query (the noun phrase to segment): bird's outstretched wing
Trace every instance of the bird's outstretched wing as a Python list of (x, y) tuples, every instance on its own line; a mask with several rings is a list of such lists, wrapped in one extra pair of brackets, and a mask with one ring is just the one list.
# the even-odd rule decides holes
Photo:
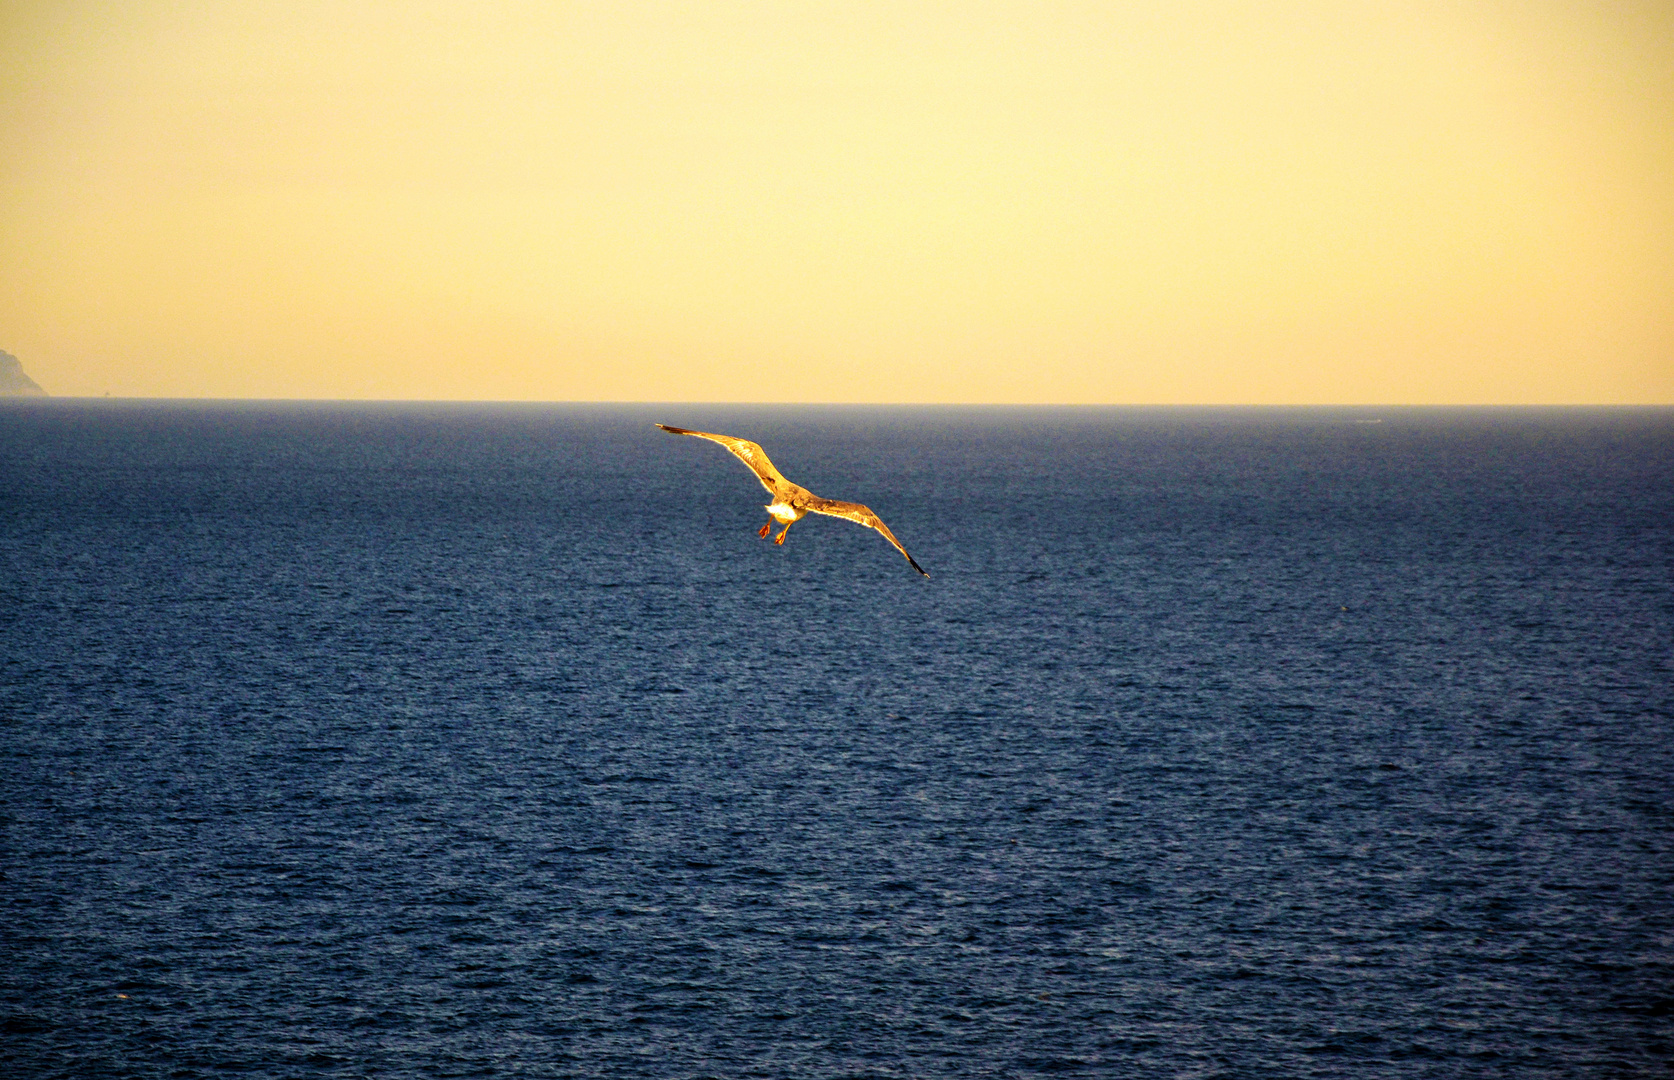
[(928, 573), (921, 568), (878, 516), (869, 508), (861, 504), (815, 497), (805, 504), (808, 510), (821, 514), (843, 518), (874, 529), (883, 535), (907, 560), (912, 567), (922, 575), (928, 577)]
[(769, 492), (774, 492), (777, 485), (788, 483), (758, 444), (740, 438), (679, 428), (658, 423), (654, 426), (673, 434), (694, 436), (720, 443), (744, 462), (758, 477)]

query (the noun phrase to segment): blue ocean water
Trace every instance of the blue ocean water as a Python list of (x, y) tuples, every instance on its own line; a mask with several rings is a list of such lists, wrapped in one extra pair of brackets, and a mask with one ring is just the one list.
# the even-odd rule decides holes
[[(678, 1077), (1612, 1077), (1667, 1074), (1674, 1021), (1674, 410), (788, 408), (44, 402), (0, 406), (0, 1058), (7, 1076)], [(656, 432), (652, 420), (755, 438), (789, 477), (822, 495), (869, 503), (933, 577), (924, 580), (875, 532), (811, 516), (779, 548), (756, 538), (766, 492), (718, 445)]]

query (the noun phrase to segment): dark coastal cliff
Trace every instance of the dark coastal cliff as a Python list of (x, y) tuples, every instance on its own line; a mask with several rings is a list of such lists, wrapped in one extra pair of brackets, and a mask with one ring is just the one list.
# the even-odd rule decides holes
[(41, 397), (48, 396), (44, 389), (25, 374), (18, 358), (7, 352), (0, 351), (0, 396), (27, 397)]

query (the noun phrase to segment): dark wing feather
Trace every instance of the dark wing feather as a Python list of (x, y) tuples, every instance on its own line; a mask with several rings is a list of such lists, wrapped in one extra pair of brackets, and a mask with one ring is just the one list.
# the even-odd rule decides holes
[(789, 483), (776, 468), (758, 444), (740, 438), (679, 428), (658, 423), (654, 425), (667, 432), (679, 435), (690, 435), (710, 440), (721, 444), (744, 462), (758, 477), (769, 492), (775, 492), (776, 486)]
[(884, 536), (907, 560), (912, 567), (922, 575), (929, 576), (916, 562), (883, 522), (871, 509), (861, 504), (815, 497), (804, 504), (808, 510), (825, 515), (843, 518), (876, 530)]

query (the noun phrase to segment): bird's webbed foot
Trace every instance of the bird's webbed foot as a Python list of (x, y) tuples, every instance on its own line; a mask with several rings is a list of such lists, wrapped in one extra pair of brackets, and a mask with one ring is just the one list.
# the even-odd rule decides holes
[(765, 539), (769, 534), (771, 527), (771, 522), (763, 525), (758, 532), (758, 536)]

